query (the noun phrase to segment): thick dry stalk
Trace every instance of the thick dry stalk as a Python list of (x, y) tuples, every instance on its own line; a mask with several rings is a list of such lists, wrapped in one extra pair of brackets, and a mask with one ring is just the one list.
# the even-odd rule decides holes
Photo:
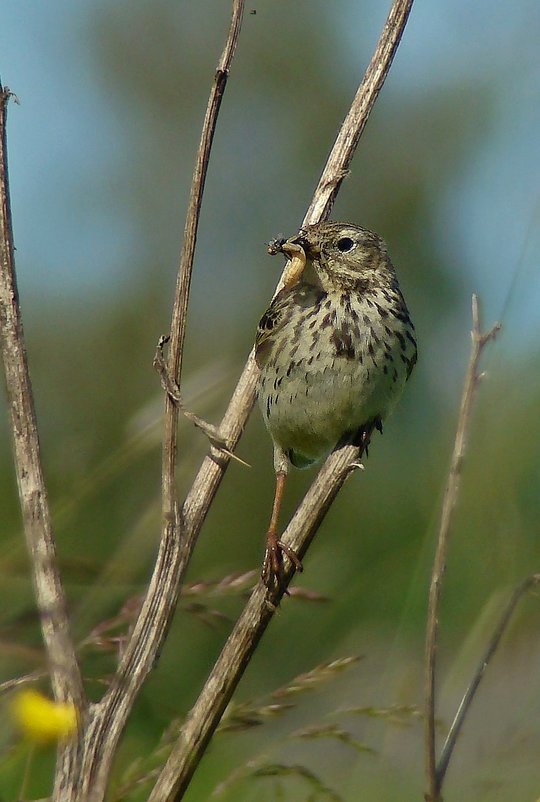
[(0, 341), (13, 440), (13, 451), (24, 530), (32, 568), (35, 593), (55, 698), (62, 701), (72, 700), (80, 710), (84, 704), (83, 685), (70, 631), (65, 598), (57, 564), (55, 540), (41, 462), (40, 446), (31, 384), (28, 369), (26, 350), (16, 282), (7, 162), (7, 137), (6, 128), (7, 106), (10, 96), (9, 90), (0, 85), (0, 244), (1, 252), (0, 275)]
[[(86, 702), (82, 679), (69, 626), (66, 601), (58, 569), (55, 540), (47, 493), (42, 468), (36, 417), (28, 366), (16, 279), (7, 161), (7, 106), (10, 96), (9, 90), (0, 85), (0, 243), (1, 252), (0, 273), (0, 341), (13, 439), (13, 450), (23, 525), (31, 566), (35, 594), (54, 696), (59, 701), (73, 701), (81, 716)], [(57, 764), (60, 771), (70, 773), (76, 756), (73, 747), (60, 745)]]
[[(270, 599), (265, 586), (261, 583), (256, 587), (229, 637), (181, 731), (179, 738), (147, 802), (175, 802), (181, 799), (217, 725), (241, 678), (258, 643), (270, 621), (293, 572), (291, 565), (287, 563), (283, 584)], [(299, 556), (303, 557), (323, 518), (346, 479), (357, 467), (360, 450), (353, 446), (345, 446), (330, 456), (314, 481), (285, 531), (283, 537)]]
[(320, 179), (313, 198), (304, 219), (304, 224), (311, 224), (327, 218), (330, 212), (342, 182), (347, 175), (351, 161), (374, 104), (385, 81), (401, 39), (413, 4), (413, 0), (401, 0), (393, 3), (378, 43), (364, 77), (337, 137), (329, 159)]
[(436, 699), (435, 694), (437, 638), (438, 634), (438, 614), (442, 584), (446, 563), (450, 528), (457, 499), (470, 422), (473, 403), (481, 376), (478, 372), (479, 363), (483, 350), (489, 341), (495, 337), (500, 328), (500, 323), (485, 333), (481, 331), (477, 296), (472, 296), (472, 317), (473, 321), (471, 354), (467, 370), (461, 402), (454, 447), (442, 506), (440, 523), (429, 592), (425, 652), (425, 756), (427, 785), (426, 802), (440, 802), (440, 785), (437, 778), (435, 717)]

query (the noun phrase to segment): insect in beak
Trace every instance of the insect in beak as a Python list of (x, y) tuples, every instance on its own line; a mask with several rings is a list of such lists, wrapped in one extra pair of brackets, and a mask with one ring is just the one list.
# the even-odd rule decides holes
[(283, 277), (284, 287), (288, 290), (299, 281), (306, 265), (306, 254), (304, 248), (299, 244), (293, 241), (286, 241), (282, 246), (282, 251), (288, 257), (289, 261), (286, 266)]

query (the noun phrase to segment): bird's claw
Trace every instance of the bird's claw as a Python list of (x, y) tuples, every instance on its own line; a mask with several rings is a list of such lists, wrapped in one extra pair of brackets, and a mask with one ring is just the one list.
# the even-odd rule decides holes
[(295, 551), (276, 537), (271, 532), (267, 537), (267, 546), (263, 563), (261, 575), (264, 583), (269, 591), (274, 591), (278, 589), (283, 589), (286, 594), (287, 590), (284, 588), (285, 580), (285, 573), (284, 569), (283, 554), (287, 557), (294, 567), (294, 570), (300, 573), (304, 570), (302, 563)]

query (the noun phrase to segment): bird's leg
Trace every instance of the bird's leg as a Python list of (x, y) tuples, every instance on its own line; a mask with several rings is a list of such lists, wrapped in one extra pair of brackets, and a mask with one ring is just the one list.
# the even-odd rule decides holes
[(279, 539), (278, 530), (279, 517), (285, 486), (288, 466), (282, 458), (280, 461), (277, 453), (276, 458), (276, 474), (276, 483), (271, 518), (266, 537), (266, 549), (262, 572), (263, 581), (270, 591), (283, 583), (283, 554), (285, 554), (293, 564), (296, 570), (300, 572), (303, 570), (302, 564), (296, 553)]

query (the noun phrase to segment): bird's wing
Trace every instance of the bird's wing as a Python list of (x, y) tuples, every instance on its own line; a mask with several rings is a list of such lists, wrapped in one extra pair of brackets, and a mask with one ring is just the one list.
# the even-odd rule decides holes
[(287, 319), (286, 313), (287, 299), (290, 293), (286, 289), (282, 289), (275, 297), (269, 307), (261, 318), (257, 330), (255, 342), (255, 359), (259, 368), (264, 367), (271, 351), (275, 336), (283, 327)]

